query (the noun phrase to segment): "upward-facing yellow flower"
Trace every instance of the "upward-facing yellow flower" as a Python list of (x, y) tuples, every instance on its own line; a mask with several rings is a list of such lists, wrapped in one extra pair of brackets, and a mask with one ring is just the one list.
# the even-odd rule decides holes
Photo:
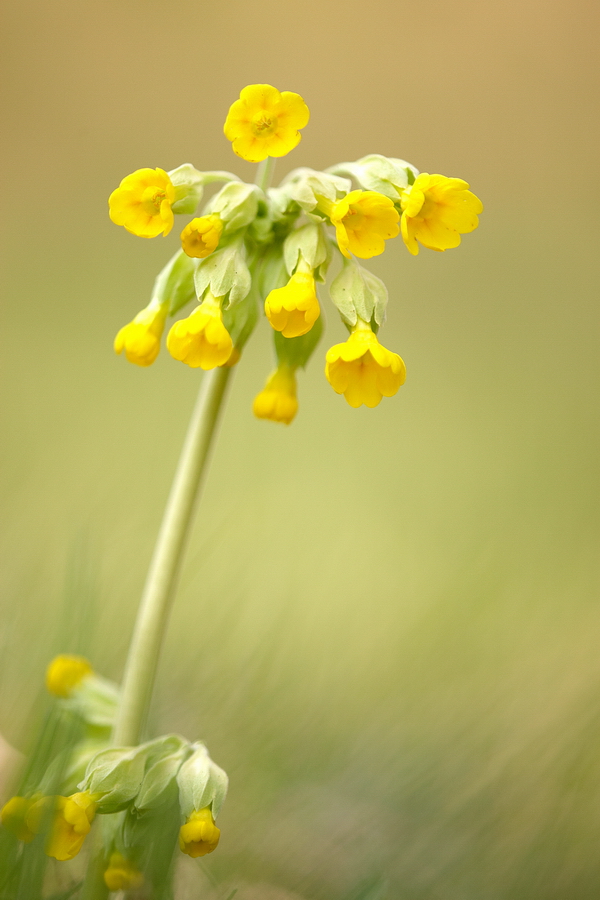
[(307, 125), (310, 114), (308, 108), (300, 95), (292, 92), (280, 92), (270, 85), (265, 84), (249, 85), (241, 91), (239, 100), (235, 101), (230, 108), (224, 127), (225, 136), (231, 141), (234, 152), (243, 159), (253, 162), (259, 162), (269, 157), (282, 157), (295, 148), (301, 139), (299, 131)]
[(274, 330), (281, 332), (285, 338), (292, 338), (306, 334), (312, 327), (320, 314), (320, 308), (315, 287), (315, 282), (312, 272), (297, 271), (284, 287), (272, 290), (267, 297), (265, 303), (265, 313)]
[(413, 184), (401, 193), (401, 205), (403, 212), (401, 222), (402, 237), (409, 251), (414, 255), (419, 253), (418, 241), (427, 248), (439, 251), (457, 247), (461, 242), (461, 234), (472, 232), (479, 224), (478, 216), (483, 210), (483, 206), (478, 197), (468, 190), (469, 184), (461, 179), (423, 173), (418, 175)]
[(171, 207), (175, 200), (175, 189), (168, 174), (162, 169), (142, 168), (125, 177), (117, 189), (109, 196), (109, 212), (111, 220), (135, 235), (147, 238), (155, 237), (161, 233), (166, 236), (173, 227), (174, 217)]
[(219, 843), (220, 829), (216, 826), (210, 809), (205, 808), (198, 811), (194, 811), (188, 818), (186, 823), (181, 827), (179, 835), (179, 843), (181, 851), (193, 858), (201, 857), (214, 851)]
[(36, 834), (43, 828), (50, 813), (50, 825), (45, 850), (47, 855), (58, 860), (72, 859), (78, 854), (89, 831), (96, 812), (96, 798), (89, 791), (74, 794), (69, 797), (60, 796), (52, 797), (45, 797), (33, 804), (26, 818), (27, 827)]
[(255, 398), (253, 404), (254, 415), (258, 418), (271, 420), (289, 425), (294, 418), (298, 410), (295, 370), (291, 367), (281, 363), (278, 368), (269, 376), (264, 388)]
[(223, 228), (223, 224), (219, 215), (213, 214), (206, 216), (194, 218), (182, 231), (181, 236), (182, 248), (189, 257), (198, 258), (205, 258), (217, 248)]
[(193, 368), (212, 369), (228, 362), (233, 350), (233, 343), (230, 335), (223, 323), (222, 311), (218, 299), (208, 293), (202, 303), (186, 318), (175, 323), (172, 327), (167, 338), (167, 347), (172, 356)]
[(398, 221), (399, 215), (390, 199), (377, 192), (357, 190), (349, 193), (342, 199), (334, 203), (321, 199), (319, 205), (329, 216), (332, 224), (335, 228), (339, 249), (349, 259), (351, 253), (365, 259), (384, 253), (386, 240), (396, 237), (399, 231)]
[(163, 332), (168, 310), (168, 304), (151, 303), (149, 306), (139, 312), (132, 321), (120, 329), (114, 340), (114, 350), (118, 355), (124, 351), (128, 361), (140, 366), (147, 367), (155, 361), (159, 353), (161, 338)]
[(336, 344), (327, 351), (325, 374), (333, 389), (339, 394), (343, 394), (350, 406), (357, 408), (362, 404), (372, 408), (379, 404), (383, 396), (390, 397), (394, 395), (405, 381), (406, 369), (401, 357), (382, 346), (368, 324), (359, 319), (355, 328), (345, 343)]
[(59, 697), (69, 697), (73, 690), (87, 677), (93, 674), (93, 669), (88, 660), (83, 657), (69, 654), (63, 654), (54, 658), (49, 665), (46, 672), (46, 686), (49, 693)]

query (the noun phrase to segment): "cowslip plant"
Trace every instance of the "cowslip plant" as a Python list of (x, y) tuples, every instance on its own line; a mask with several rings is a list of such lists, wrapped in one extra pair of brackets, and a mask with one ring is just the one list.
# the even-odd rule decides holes
[[(48, 667), (46, 684), (62, 714), (79, 723), (78, 740), (51, 760), (44, 775), (23, 780), (23, 789), (1, 810), (5, 831), (26, 848), (41, 840), (46, 854), (64, 862), (79, 854), (95, 822), (102, 820), (85, 883), (86, 898), (149, 887), (150, 896), (167, 896), (175, 849), (195, 858), (215, 851), (221, 834), (215, 822), (227, 793), (228, 775), (212, 761), (205, 746), (174, 734), (143, 741), (147, 712), (183, 550), (229, 381), (263, 312), (272, 332), (276, 364), (253, 401), (254, 416), (290, 425), (298, 411), (296, 370), (305, 368), (323, 333), (322, 292), (333, 263), (339, 268), (327, 291), (349, 333), (346, 341), (332, 345), (325, 355), (325, 379), (353, 407), (373, 407), (397, 393), (407, 374), (402, 358), (379, 342), (379, 331), (385, 320), (388, 292), (383, 282), (359, 262), (384, 253), (388, 242), (399, 237), (412, 256), (422, 247), (440, 252), (454, 248), (477, 227), (482, 204), (462, 179), (422, 173), (405, 160), (374, 154), (321, 171), (301, 167), (290, 172), (276, 188), (270, 185), (275, 160), (295, 149), (309, 120), (309, 109), (300, 95), (262, 84), (246, 86), (228, 112), (223, 130), (237, 157), (260, 164), (255, 183), (247, 184), (228, 171), (202, 171), (187, 163), (173, 170), (142, 168), (125, 177), (108, 198), (111, 221), (143, 239), (170, 235), (178, 217), (187, 217), (178, 228), (181, 244), (156, 278), (148, 304), (115, 335), (114, 350), (142, 368), (155, 363), (169, 318), (166, 348), (173, 359), (205, 371), (150, 565), (121, 687), (98, 677), (85, 657), (60, 655)], [(198, 209), (206, 186), (220, 185), (202, 209)]]

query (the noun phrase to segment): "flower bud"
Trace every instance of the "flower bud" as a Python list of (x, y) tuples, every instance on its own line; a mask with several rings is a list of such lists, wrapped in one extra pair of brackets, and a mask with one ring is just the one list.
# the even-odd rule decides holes
[(195, 258), (204, 258), (210, 255), (217, 247), (223, 228), (223, 224), (219, 215), (214, 214), (193, 219), (181, 232), (182, 247), (187, 256)]
[(65, 698), (71, 696), (73, 692), (84, 680), (93, 674), (93, 669), (88, 660), (81, 656), (63, 654), (54, 658), (49, 665), (46, 672), (46, 686), (48, 691), (55, 696)]
[(298, 410), (295, 370), (285, 364), (281, 364), (269, 377), (264, 388), (255, 398), (253, 402), (253, 412), (256, 417), (282, 423), (289, 425), (295, 417)]
[(116, 852), (111, 854), (108, 867), (105, 871), (103, 876), (106, 887), (111, 891), (125, 891), (141, 887), (144, 881), (144, 875), (136, 868), (134, 864), (120, 853)]

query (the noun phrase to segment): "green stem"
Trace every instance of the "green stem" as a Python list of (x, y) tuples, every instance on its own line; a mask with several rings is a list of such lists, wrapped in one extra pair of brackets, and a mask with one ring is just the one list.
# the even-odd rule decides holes
[(259, 163), (255, 183), (265, 194), (271, 182), (276, 161), (276, 158), (268, 157)]
[(203, 378), (197, 402), (193, 412), (156, 543), (139, 609), (125, 669), (119, 712), (113, 735), (113, 743), (117, 745), (134, 745), (138, 743), (146, 718), (156, 673), (162, 641), (166, 628), (175, 586), (196, 501), (207, 464), (228, 382), (232, 372), (231, 367), (220, 367), (206, 373)]

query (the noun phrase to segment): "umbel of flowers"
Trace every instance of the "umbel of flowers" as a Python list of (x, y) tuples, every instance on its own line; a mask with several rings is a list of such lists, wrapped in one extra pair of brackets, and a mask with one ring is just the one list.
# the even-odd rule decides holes
[[(379, 330), (384, 322), (388, 293), (382, 281), (357, 262), (384, 253), (387, 241), (400, 237), (411, 255), (417, 255), (421, 246), (438, 252), (460, 246), (461, 235), (475, 230), (483, 206), (464, 180), (421, 172), (405, 160), (373, 154), (352, 163), (338, 164), (323, 172), (301, 167), (289, 173), (278, 187), (244, 183), (230, 172), (200, 171), (189, 163), (170, 171), (143, 167), (125, 178), (109, 198), (111, 220), (136, 236), (150, 238), (171, 233), (177, 215), (189, 217), (180, 230), (181, 246), (157, 277), (150, 301), (115, 337), (114, 349), (139, 366), (150, 366), (158, 356), (166, 323), (189, 305), (196, 304), (187, 317), (177, 319), (169, 329), (166, 344), (172, 357), (193, 368), (209, 369), (235, 365), (263, 310), (273, 331), (276, 365), (253, 404), (255, 416), (289, 424), (298, 410), (296, 371), (305, 367), (323, 331), (318, 286), (325, 284), (330, 266), (337, 257), (339, 271), (329, 285), (329, 296), (350, 334), (346, 341), (332, 346), (325, 355), (325, 375), (331, 386), (352, 406), (376, 407), (383, 397), (392, 397), (406, 380), (404, 360), (379, 342)], [(238, 157), (256, 163), (285, 155), (296, 147), (309, 120), (309, 109), (298, 93), (282, 92), (267, 84), (246, 86), (228, 112), (223, 130)], [(205, 186), (215, 183), (223, 184), (197, 216)]]
[(39, 777), (28, 770), (17, 794), (3, 806), (0, 816), (4, 831), (12, 837), (17, 852), (27, 853), (39, 843), (46, 855), (64, 863), (79, 855), (98, 816), (102, 819), (100, 862), (104, 884), (110, 891), (129, 890), (146, 885), (155, 891), (169, 869), (174, 850), (195, 858), (211, 853), (219, 843), (220, 831), (215, 822), (227, 793), (228, 775), (212, 761), (205, 746), (172, 733), (134, 747), (108, 746), (121, 694), (117, 685), (95, 674), (89, 662), (81, 656), (60, 655), (51, 662), (46, 673), (46, 687), (55, 699), (57, 717), (70, 721), (69, 729), (77, 725), (81, 738), (45, 760)]

